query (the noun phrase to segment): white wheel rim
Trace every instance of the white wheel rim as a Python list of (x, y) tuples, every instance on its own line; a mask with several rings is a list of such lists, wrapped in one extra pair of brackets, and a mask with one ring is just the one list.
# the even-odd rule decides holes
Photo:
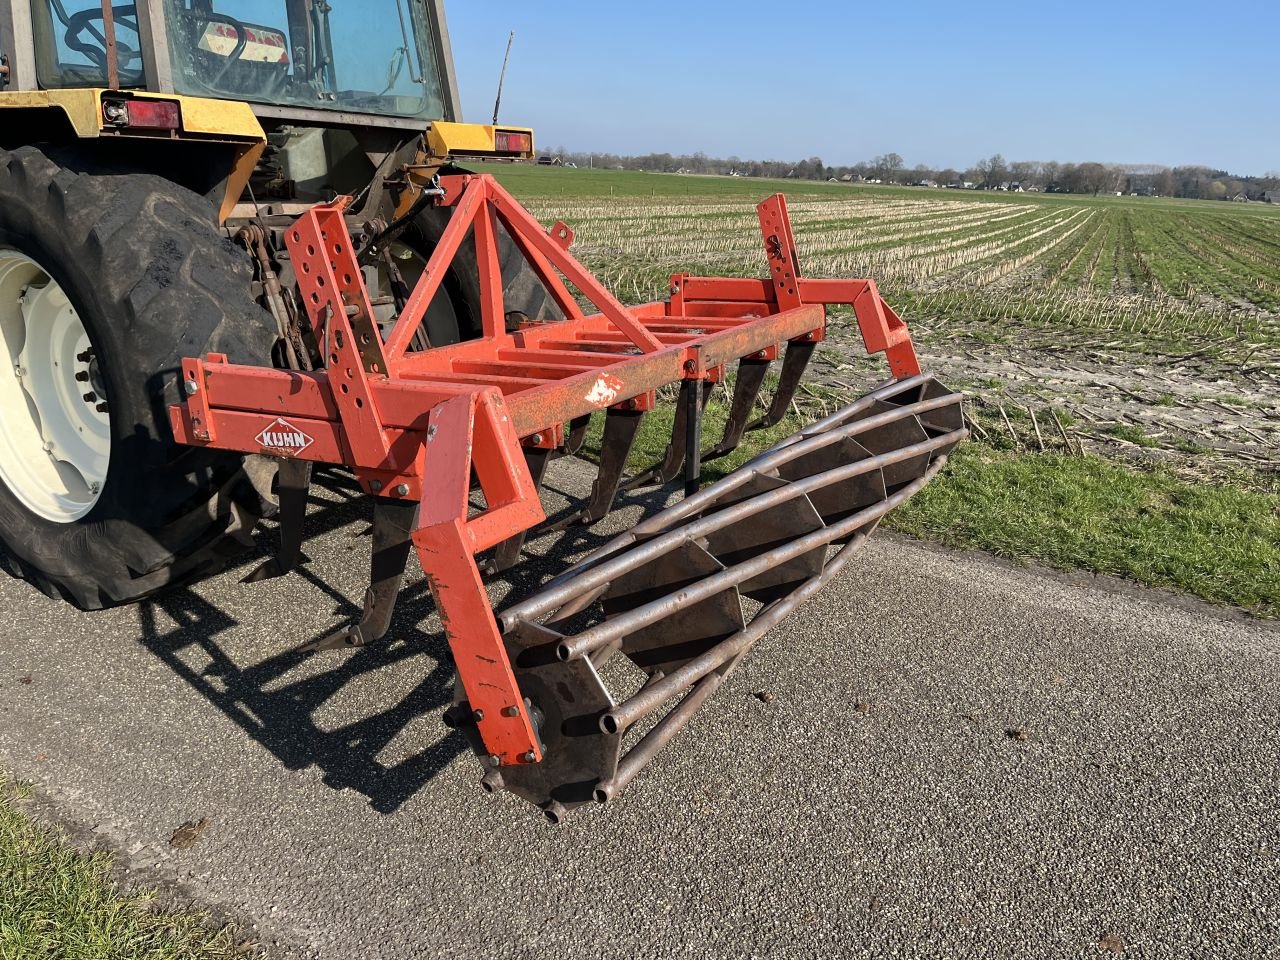
[(53, 522), (70, 523), (85, 517), (98, 501), (106, 481), (111, 447), (110, 417), (102, 379), (85, 326), (58, 283), (35, 260), (15, 250), (0, 247), (0, 480), (29, 510)]

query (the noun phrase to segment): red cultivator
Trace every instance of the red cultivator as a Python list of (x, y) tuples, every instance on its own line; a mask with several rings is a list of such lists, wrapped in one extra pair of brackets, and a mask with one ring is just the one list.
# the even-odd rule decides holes
[[(958, 397), (921, 372), (909, 333), (870, 282), (802, 279), (783, 197), (774, 196), (758, 207), (771, 275), (767, 281), (673, 276), (668, 301), (626, 308), (568, 253), (573, 233), (561, 222), (546, 230), (488, 175), (442, 177), (435, 202), (454, 213), (420, 280), (385, 335), (376, 322), (340, 203), (310, 209), (287, 231), (287, 244), (326, 368), (310, 373), (234, 365), (217, 356), (183, 361), (187, 402), (170, 410), (175, 433), (182, 442), (280, 458), (281, 551), (250, 578), (278, 576), (298, 564), (311, 462), (345, 465), (375, 500), (372, 580), (360, 621), (317, 644), (316, 649), (362, 646), (387, 632), (410, 547), (416, 547), (458, 666), (458, 700), (445, 719), (464, 729), (486, 765), (485, 788), (510, 790), (542, 807), (553, 821), (575, 805), (614, 797), (692, 715), (756, 641), (841, 569), (884, 514), (923, 487), (965, 434)], [(620, 489), (683, 479), (686, 498), (642, 523), (494, 619), (476, 556), (491, 551), (483, 570), (503, 570), (518, 560), (525, 535), (546, 520), (538, 491), (548, 460), (578, 451), (595, 411), (606, 411), (598, 476), (575, 522), (594, 523), (610, 511)], [(699, 466), (736, 448), (746, 431), (782, 421), (825, 326), (828, 305), (852, 305), (868, 352), (885, 352), (894, 380), (699, 491)], [(447, 347), (424, 348), (419, 327), (467, 234), (474, 234), (483, 312), (483, 337)], [(509, 324), (503, 301), (498, 239), (505, 231), (561, 309), (563, 321)], [(663, 386), (681, 383), (675, 427), (664, 461), (639, 477), (622, 477), (642, 419)], [(737, 367), (725, 433), (709, 451), (702, 447), (703, 406), (732, 361)], [(645, 671), (645, 685), (631, 697), (612, 698), (596, 671), (619, 650)], [(778, 382), (762, 416), (752, 420), (770, 365), (782, 355)], [(679, 697), (679, 703), (634, 743), (627, 731)], [(566, 280), (598, 311), (584, 312)]]

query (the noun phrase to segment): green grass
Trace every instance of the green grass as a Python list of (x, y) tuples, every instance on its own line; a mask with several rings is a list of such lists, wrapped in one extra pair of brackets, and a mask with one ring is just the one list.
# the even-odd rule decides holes
[(111, 859), (101, 852), (83, 856), (63, 836), (34, 822), (21, 811), (19, 803), (27, 791), (0, 777), (0, 957), (4, 960), (226, 960), (243, 956), (227, 931), (213, 932), (205, 924), (206, 918), (198, 914), (169, 912), (155, 908), (153, 896), (123, 892), (111, 876)]
[(1129, 424), (1117, 423), (1107, 428), (1107, 433), (1116, 438), (1143, 447), (1152, 448), (1157, 446), (1156, 441), (1138, 428)]
[(1234, 605), (1263, 617), (1280, 617), (1280, 496), (1181, 481), (1165, 470), (1139, 471), (1094, 456), (1070, 457), (1050, 453), (1018, 455), (971, 443), (960, 448), (941, 477), (890, 518), (894, 529), (953, 546), (978, 548), (1006, 558), (1033, 561), (1068, 570), (1080, 569), (1122, 577), (1144, 585), (1179, 588), (1211, 602)]

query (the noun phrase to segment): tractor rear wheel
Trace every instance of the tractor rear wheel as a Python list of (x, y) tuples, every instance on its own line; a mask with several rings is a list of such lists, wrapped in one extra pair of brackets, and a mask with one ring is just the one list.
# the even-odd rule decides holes
[(216, 570), (243, 548), (263, 506), (243, 474), (241, 457), (177, 446), (173, 440), (166, 406), (179, 400), (180, 358), (211, 352), (226, 353), (233, 361), (269, 364), (274, 337), (270, 316), (252, 301), (250, 261), (218, 233), (214, 210), (205, 199), (160, 177), (144, 174), (75, 172), (33, 146), (0, 153), (0, 563), (46, 592), (88, 609), (119, 605)]

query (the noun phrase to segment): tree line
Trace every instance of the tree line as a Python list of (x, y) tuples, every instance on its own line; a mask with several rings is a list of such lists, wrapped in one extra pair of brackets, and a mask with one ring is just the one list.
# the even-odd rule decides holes
[(806, 180), (829, 180), (996, 190), (1016, 190), (1081, 194), (1117, 193), (1225, 200), (1244, 198), (1255, 201), (1280, 191), (1280, 174), (1270, 173), (1264, 176), (1241, 176), (1207, 166), (1177, 166), (1029, 161), (1008, 162), (998, 153), (963, 170), (952, 168), (937, 169), (921, 164), (909, 168), (901, 156), (890, 152), (856, 164), (829, 166), (816, 156), (797, 161), (714, 158), (700, 152), (689, 155), (658, 153), (636, 156), (559, 150), (556, 155), (563, 164), (628, 170)]

